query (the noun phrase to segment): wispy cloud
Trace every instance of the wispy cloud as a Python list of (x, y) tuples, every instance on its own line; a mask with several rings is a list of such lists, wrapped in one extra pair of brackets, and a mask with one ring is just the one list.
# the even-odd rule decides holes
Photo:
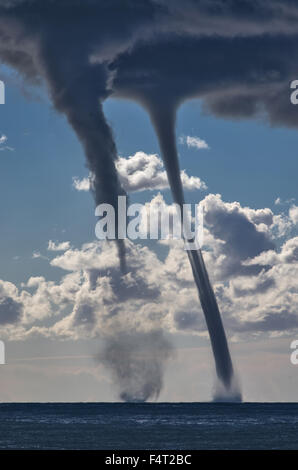
[(86, 177), (80, 180), (79, 178), (75, 177), (73, 179), (73, 187), (78, 191), (89, 191), (90, 189), (90, 181), (89, 177)]
[(291, 198), (286, 200), (283, 200), (279, 197), (277, 197), (277, 198), (274, 202), (275, 205), (281, 205), (285, 206), (291, 204), (293, 204), (295, 202), (295, 198)]
[(181, 136), (179, 139), (179, 143), (187, 145), (188, 148), (195, 148), (200, 150), (203, 149), (210, 149), (210, 148), (207, 142), (199, 137), (195, 136)]
[(35, 251), (37, 252), (33, 252), (32, 257), (32, 259), (43, 259), (48, 260), (48, 258), (40, 253), (41, 252)]
[(56, 252), (61, 251), (65, 251), (69, 249), (70, 249), (70, 242), (68, 241), (63, 242), (59, 243), (57, 243), (53, 242), (55, 241), (49, 240), (48, 245), (48, 251), (54, 251)]

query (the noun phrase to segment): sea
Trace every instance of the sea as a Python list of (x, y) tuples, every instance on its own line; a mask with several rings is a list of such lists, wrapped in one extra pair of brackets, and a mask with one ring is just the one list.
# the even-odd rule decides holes
[(63, 449), (140, 450), (231, 449), (298, 449), (298, 403), (144, 403), (25, 403), (0, 404), (0, 449)]

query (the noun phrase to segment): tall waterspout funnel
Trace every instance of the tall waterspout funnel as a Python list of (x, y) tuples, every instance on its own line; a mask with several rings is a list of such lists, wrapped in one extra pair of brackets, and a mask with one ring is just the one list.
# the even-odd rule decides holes
[[(202, 254), (201, 249), (192, 249), (187, 251), (197, 289), (209, 332), (215, 363), (218, 378), (224, 388), (225, 394), (228, 398), (230, 393), (235, 399), (240, 400), (241, 392), (233, 390), (235, 385), (233, 366), (226, 336), (217, 302), (206, 268)], [(174, 201), (178, 204), (182, 214), (183, 212), (184, 196), (180, 173), (176, 144), (175, 125), (175, 120), (176, 114), (175, 109), (168, 107), (150, 106), (150, 103), (148, 107), (150, 113), (151, 119), (157, 134), (162, 155)]]

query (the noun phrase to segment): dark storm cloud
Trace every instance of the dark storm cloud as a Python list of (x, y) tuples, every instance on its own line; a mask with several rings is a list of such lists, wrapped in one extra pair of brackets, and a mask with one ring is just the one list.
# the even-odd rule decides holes
[(192, 37), (161, 39), (157, 48), (156, 44), (141, 45), (129, 53), (123, 54), (110, 66), (116, 70), (114, 86), (119, 95), (130, 96), (146, 104), (148, 100), (160, 102), (161, 99), (166, 107), (169, 103), (175, 107), (185, 100), (194, 97), (201, 97), (206, 108), (218, 115), (226, 117), (251, 117), (259, 113), (267, 113), (271, 123), (295, 126), (298, 124), (298, 110), (291, 104), (289, 83), (298, 76), (297, 55), (298, 36), (292, 35), (286, 36), (278, 34), (277, 36), (236, 37), (230, 38), (216, 36), (196, 38)]
[[(296, 77), (298, 6), (293, 1), (183, 1), (141, 0), (135, 1), (121, 0), (58, 0), (23, 0), (11, 2), (0, 1), (0, 20), (1, 56), (3, 60), (17, 68), (29, 78), (43, 77), (48, 81), (56, 107), (69, 115), (67, 102), (77, 94), (83, 95), (88, 92), (99, 99), (105, 99), (112, 91), (142, 99), (166, 99), (175, 104), (193, 96), (201, 96), (212, 111), (225, 116), (251, 116), (264, 107), (273, 122), (297, 125), (297, 113), (289, 101), (289, 81)], [(78, 105), (87, 108), (83, 96)]]

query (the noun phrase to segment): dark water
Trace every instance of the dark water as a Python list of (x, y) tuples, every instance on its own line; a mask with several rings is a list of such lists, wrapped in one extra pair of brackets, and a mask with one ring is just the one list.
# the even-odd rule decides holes
[(298, 404), (219, 404), (206, 403), (172, 404), (106, 404), (102, 403), (86, 404), (71, 404), (0, 404), (0, 449), (11, 449), (132, 449), (298, 449)]

